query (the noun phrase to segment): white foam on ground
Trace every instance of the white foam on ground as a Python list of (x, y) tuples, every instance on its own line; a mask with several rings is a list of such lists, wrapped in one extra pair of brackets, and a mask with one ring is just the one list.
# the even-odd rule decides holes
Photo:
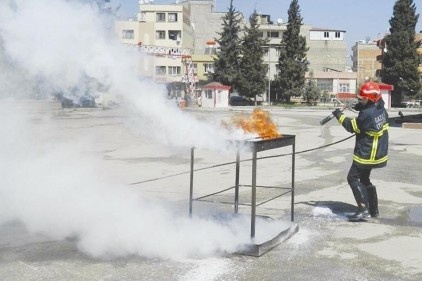
[(328, 207), (327, 207), (316, 207), (312, 209), (312, 213), (314, 217), (334, 218), (337, 217)]
[(207, 258), (209, 259), (193, 260), (187, 261), (189, 265), (194, 267), (182, 276), (177, 279), (183, 281), (203, 281), (222, 280), (220, 276), (227, 274), (231, 271), (233, 267), (232, 263), (230, 259), (220, 258)]
[(304, 245), (308, 243), (312, 236), (312, 232), (308, 229), (306, 228), (300, 227), (299, 231), (292, 236), (292, 237), (287, 240), (287, 243), (292, 245), (296, 247), (299, 247)]

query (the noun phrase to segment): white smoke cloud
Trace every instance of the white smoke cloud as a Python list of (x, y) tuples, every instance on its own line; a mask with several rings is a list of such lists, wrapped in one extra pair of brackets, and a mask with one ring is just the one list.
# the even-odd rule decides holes
[(91, 136), (76, 136), (71, 141), (53, 137), (56, 128), (46, 115), (36, 115), (40, 122), (35, 127), (32, 113), (16, 107), (20, 98), (47, 97), (58, 92), (70, 95), (81, 96), (90, 91), (108, 91), (123, 98), (130, 105), (139, 126), (134, 130), (148, 132), (148, 136), (168, 145), (221, 149), (228, 138), (239, 137), (227, 133), (214, 124), (199, 122), (166, 101), (163, 87), (138, 78), (134, 71), (138, 54), (123, 47), (106, 27), (110, 26), (110, 19), (99, 13), (98, 6), (86, 1), (46, 0), (2, 0), (0, 4), (0, 106), (0, 129), (2, 133), (0, 140), (0, 169), (3, 175), (0, 179), (0, 224), (17, 218), (33, 233), (42, 233), (54, 239), (76, 238), (79, 249), (92, 256), (106, 258), (136, 254), (144, 256), (169, 257), (208, 255), (218, 252), (233, 252), (249, 240), (247, 222), (243, 219), (233, 221), (231, 228), (211, 219), (188, 218), (164, 207), (163, 203), (146, 198), (130, 189), (102, 175), (102, 159), (85, 151), (93, 147)]
[[(133, 255), (168, 258), (174, 258), (211, 255), (221, 252), (238, 250), (241, 245), (248, 242), (248, 220), (244, 218), (235, 220), (230, 227), (217, 220), (196, 217), (188, 218), (184, 207), (182, 211), (177, 207), (171, 208), (171, 203), (145, 197), (134, 189), (122, 185), (105, 176), (102, 160), (94, 154), (85, 153), (90, 141), (84, 138), (76, 138), (68, 141), (48, 142), (49, 134), (42, 134), (47, 130), (59, 130), (46, 120), (28, 130), (21, 122), (27, 121), (14, 118), (1, 123), (5, 137), (0, 139), (1, 153), (0, 168), (3, 172), (0, 184), (0, 224), (16, 219), (24, 223), (29, 232), (43, 234), (55, 240), (75, 237), (80, 250), (94, 257), (111, 259), (115, 257)], [(0, 112), (5, 113), (9, 110), (2, 105)]]

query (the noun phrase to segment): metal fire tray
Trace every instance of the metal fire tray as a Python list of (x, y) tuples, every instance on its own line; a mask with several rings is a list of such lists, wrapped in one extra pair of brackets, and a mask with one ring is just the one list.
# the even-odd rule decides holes
[(260, 138), (252, 139), (244, 141), (235, 141), (237, 142), (239, 146), (243, 144), (245, 144), (251, 147), (253, 152), (254, 151), (259, 152), (272, 149), (283, 147), (296, 144), (295, 143), (295, 135), (284, 135), (279, 137), (270, 139), (264, 139)]

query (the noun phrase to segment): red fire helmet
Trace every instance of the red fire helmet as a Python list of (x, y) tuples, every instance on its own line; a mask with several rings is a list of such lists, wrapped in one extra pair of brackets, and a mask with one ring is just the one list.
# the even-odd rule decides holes
[(375, 102), (381, 99), (381, 92), (379, 87), (377, 83), (371, 82), (365, 82), (360, 88), (359, 95), (358, 93), (358, 98), (365, 98), (370, 100), (373, 102)]

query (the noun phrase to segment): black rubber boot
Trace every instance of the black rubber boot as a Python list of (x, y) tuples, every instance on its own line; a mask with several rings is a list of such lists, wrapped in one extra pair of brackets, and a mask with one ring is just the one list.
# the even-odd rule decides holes
[(363, 186), (359, 185), (360, 186), (352, 187), (352, 189), (358, 208), (358, 212), (357, 212), (353, 215), (348, 217), (350, 222), (353, 222), (366, 221), (366, 219), (370, 217), (368, 196), (366, 188), (362, 185)]
[(378, 203), (376, 187), (371, 184), (371, 185), (366, 186), (367, 190), (368, 197), (369, 203), (369, 210), (371, 217), (377, 217), (379, 216)]

